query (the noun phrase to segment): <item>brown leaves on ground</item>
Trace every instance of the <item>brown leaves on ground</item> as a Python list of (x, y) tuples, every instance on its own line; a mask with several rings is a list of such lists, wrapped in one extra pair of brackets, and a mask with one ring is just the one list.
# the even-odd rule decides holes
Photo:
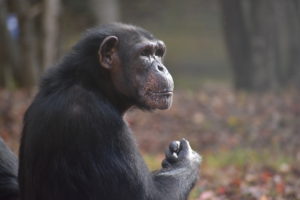
[[(211, 86), (202, 88), (197, 91), (176, 91), (172, 108), (167, 111), (157, 111), (149, 113), (133, 109), (125, 117), (135, 134), (139, 145), (143, 152), (159, 153), (159, 160), (163, 159), (161, 154), (170, 141), (186, 137), (190, 141), (193, 148), (202, 153), (203, 159), (201, 178), (192, 194), (190, 199), (203, 200), (294, 200), (300, 199), (300, 170), (299, 166), (300, 154), (300, 98), (299, 91), (293, 90), (255, 94), (250, 94), (241, 92), (237, 93), (228, 88)], [(17, 150), (23, 115), (31, 100), (32, 96), (23, 91), (14, 91), (0, 90), (0, 134), (14, 150)], [(256, 153), (249, 153), (243, 149), (249, 149)], [(264, 150), (268, 150), (269, 154), (264, 155)], [(152, 166), (158, 166), (158, 162)]]
[[(138, 139), (140, 147), (147, 152), (162, 152), (171, 140), (186, 138), (191, 142), (193, 148), (201, 152), (203, 156), (203, 161), (201, 178), (192, 194), (190, 199), (203, 200), (293, 200), (300, 199), (300, 111), (300, 92), (293, 90), (275, 92), (250, 94), (241, 92), (236, 93), (232, 89), (220, 87), (204, 87), (195, 92), (187, 91), (175, 91), (174, 103), (171, 109), (167, 111), (158, 111), (151, 114), (136, 110), (128, 113), (126, 118)], [(248, 154), (248, 150), (253, 151)]]
[(26, 91), (21, 90), (17, 91), (13, 91), (3, 90), (0, 89), (0, 135), (16, 153), (19, 145), (19, 140), (22, 126), (23, 116), (27, 108), (31, 101), (31, 95)]
[(196, 197), (191, 199), (202, 200), (273, 200), (296, 200), (300, 199), (300, 169), (295, 167), (288, 170), (284, 169), (280, 169), (276, 170), (272, 168), (265, 167), (259, 168), (248, 166), (243, 169), (230, 166), (219, 170), (213, 174), (203, 172), (204, 174), (196, 187)]
[(232, 148), (237, 146), (263, 148), (271, 146), (290, 152), (299, 153), (300, 139), (300, 92), (293, 90), (285, 91), (278, 93), (273, 92), (259, 94), (237, 93), (231, 89), (222, 87), (206, 87), (194, 92), (188, 91), (176, 91), (172, 108), (167, 111), (156, 111), (153, 113), (147, 113), (136, 110), (128, 113), (126, 117), (129, 123), (137, 137), (142, 148), (148, 151), (161, 151), (168, 143), (171, 139), (177, 139), (185, 137), (189, 139), (194, 148), (201, 150), (221, 148)]

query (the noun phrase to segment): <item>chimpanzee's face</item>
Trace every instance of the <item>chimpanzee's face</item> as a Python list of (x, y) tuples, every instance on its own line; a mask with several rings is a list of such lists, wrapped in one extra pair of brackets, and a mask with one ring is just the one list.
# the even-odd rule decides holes
[[(115, 86), (119, 92), (133, 99), (136, 104), (136, 106), (147, 109), (166, 109), (170, 107), (172, 103), (174, 84), (172, 77), (163, 63), (163, 58), (166, 50), (166, 46), (162, 41), (154, 39), (148, 39), (141, 37), (135, 41), (126, 41), (118, 46), (117, 43), (122, 43), (118, 37), (112, 36), (112, 38), (105, 42), (109, 45), (105, 46), (115, 46), (108, 51), (101, 51), (101, 46), (99, 53), (101, 63), (101, 54), (104, 61), (104, 68), (108, 60), (111, 64), (111, 67), (110, 67), (113, 81)], [(105, 52), (109, 52), (109, 58), (107, 57)], [(101, 45), (103, 50), (108, 47)], [(127, 52), (118, 52), (123, 51), (126, 49)]]
[(136, 90), (138, 98), (138, 102), (147, 107), (151, 109), (166, 109), (171, 106), (173, 93), (174, 85), (172, 77), (163, 63), (163, 57), (165, 53), (166, 49), (165, 45), (162, 41), (156, 40), (150, 40), (144, 39), (137, 43), (136, 43), (131, 53), (132, 53), (130, 65), (131, 66), (129, 71), (132, 76), (132, 84)]

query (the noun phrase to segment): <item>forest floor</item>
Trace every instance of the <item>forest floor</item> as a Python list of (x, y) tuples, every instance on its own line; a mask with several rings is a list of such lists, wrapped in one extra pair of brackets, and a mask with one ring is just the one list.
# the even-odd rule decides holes
[[(150, 169), (158, 169), (164, 156), (163, 153), (170, 141), (185, 138), (189, 140), (193, 149), (201, 153), (203, 159), (200, 178), (195, 188), (190, 195), (190, 200), (300, 200), (300, 93), (295, 90), (251, 94), (242, 92), (236, 92), (228, 87), (216, 86), (206, 86), (192, 91), (182, 90), (176, 91), (172, 108), (166, 111), (145, 112), (133, 109), (126, 114), (125, 118), (135, 134), (139, 146)], [(0, 90), (0, 134), (16, 153), (18, 148), (23, 115), (32, 98), (29, 94), (21, 90), (15, 91)]]

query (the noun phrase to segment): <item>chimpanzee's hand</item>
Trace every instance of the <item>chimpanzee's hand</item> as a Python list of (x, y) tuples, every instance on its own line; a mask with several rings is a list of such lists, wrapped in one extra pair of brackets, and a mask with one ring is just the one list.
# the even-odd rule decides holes
[[(191, 149), (188, 140), (183, 139), (179, 141), (172, 141), (166, 151), (166, 157), (162, 163), (162, 169), (154, 172), (154, 179), (160, 190), (163, 197), (156, 198), (154, 199), (158, 199), (186, 200), (190, 191), (194, 186), (198, 178), (199, 167), (201, 160), (200, 155)], [(166, 190), (172, 191), (173, 192), (167, 193)], [(166, 193), (169, 194), (167, 197)]]
[(165, 168), (180, 168), (184, 167), (191, 168), (197, 171), (201, 161), (201, 156), (197, 153), (191, 149), (189, 142), (185, 139), (180, 140), (182, 141), (174, 141), (170, 143), (169, 147), (166, 151), (166, 157), (164, 161), (162, 163), (162, 167)]

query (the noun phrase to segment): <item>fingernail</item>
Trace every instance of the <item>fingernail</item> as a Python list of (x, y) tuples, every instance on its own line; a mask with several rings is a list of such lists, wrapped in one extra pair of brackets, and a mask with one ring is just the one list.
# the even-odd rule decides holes
[(177, 159), (178, 157), (178, 155), (174, 152), (173, 151), (172, 156)]

